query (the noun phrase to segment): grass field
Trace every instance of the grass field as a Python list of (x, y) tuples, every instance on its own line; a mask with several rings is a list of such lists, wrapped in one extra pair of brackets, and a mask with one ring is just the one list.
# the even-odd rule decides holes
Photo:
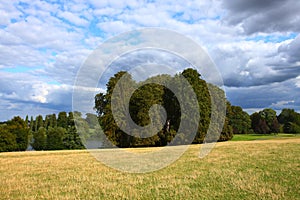
[(234, 135), (231, 141), (244, 141), (261, 140), (277, 139), (281, 139), (294, 138), (300, 137), (300, 134), (291, 134), (281, 133), (279, 134), (275, 134), (277, 135), (271, 134), (264, 135), (260, 134), (246, 134)]
[(287, 139), (278, 139), (247, 141), (219, 142), (209, 155), (202, 159), (198, 159), (200, 145), (193, 145), (181, 158), (171, 165), (159, 171), (143, 174), (132, 174), (120, 172), (105, 166), (99, 162), (86, 151), (20, 152), (0, 154), (0, 199), (131, 199), (260, 199), (300, 199), (300, 137), (294, 137)]

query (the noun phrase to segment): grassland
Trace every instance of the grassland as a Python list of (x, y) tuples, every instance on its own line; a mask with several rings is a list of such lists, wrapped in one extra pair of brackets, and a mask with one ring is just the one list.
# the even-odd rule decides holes
[(281, 133), (277, 134), (268, 134), (264, 135), (260, 134), (242, 134), (234, 135), (231, 141), (245, 141), (260, 140), (279, 139), (295, 138), (300, 137), (300, 134), (292, 134)]
[(120, 172), (105, 166), (84, 150), (79, 151), (27, 152), (0, 153), (0, 199), (252, 199), (300, 199), (300, 137), (291, 137), (293, 138), (247, 141), (219, 142), (209, 155), (202, 159), (198, 159), (200, 145), (194, 145), (178, 160), (166, 168), (155, 172), (143, 174), (132, 174)]

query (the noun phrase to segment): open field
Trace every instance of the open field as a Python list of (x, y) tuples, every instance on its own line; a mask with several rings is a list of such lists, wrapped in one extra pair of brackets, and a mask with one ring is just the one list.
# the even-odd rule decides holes
[(299, 138), (300, 136), (300, 134), (292, 134), (280, 133), (278, 134), (269, 134), (265, 135), (259, 134), (238, 134), (234, 135), (231, 141), (244, 141), (261, 140), (278, 139), (296, 138)]
[(200, 145), (193, 145), (181, 158), (171, 165), (159, 171), (143, 174), (132, 174), (120, 172), (105, 166), (99, 162), (86, 151), (60, 151), (0, 153), (0, 199), (300, 199), (300, 137), (294, 137), (289, 139), (262, 140), (218, 143), (211, 153), (203, 159), (198, 158)]

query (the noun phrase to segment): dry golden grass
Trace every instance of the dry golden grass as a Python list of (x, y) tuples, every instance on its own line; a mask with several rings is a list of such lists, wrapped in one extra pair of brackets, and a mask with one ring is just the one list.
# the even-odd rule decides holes
[(198, 158), (200, 145), (193, 145), (178, 161), (163, 169), (155, 172), (143, 174), (131, 174), (117, 171), (107, 167), (98, 161), (86, 151), (61, 151), (0, 153), (0, 199), (300, 199), (300, 138), (292, 139), (243, 142), (230, 142), (218, 143), (211, 153), (203, 159)]

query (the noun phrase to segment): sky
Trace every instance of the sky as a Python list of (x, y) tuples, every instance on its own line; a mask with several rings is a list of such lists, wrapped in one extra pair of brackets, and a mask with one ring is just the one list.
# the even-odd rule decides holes
[(52, 0), (37, 1), (33, 0), (0, 1), (0, 121), (8, 120), (17, 115), (23, 117), (49, 114), (72, 110), (72, 92), (78, 71), (87, 58), (96, 48), (107, 40), (122, 33), (147, 27), (163, 28), (175, 31), (197, 42), (211, 57), (223, 78), (225, 92), (228, 99), (232, 104), (240, 106), (245, 110), (250, 113), (267, 108), (272, 108), (278, 111), (288, 107), (300, 112), (300, 1), (290, 0), (253, 0), (249, 1), (243, 0), (188, 0), (184, 1), (170, 0), (159, 1), (153, 0), (130, 0), (126, 1), (118, 0), (70, 0), (66, 1)]

